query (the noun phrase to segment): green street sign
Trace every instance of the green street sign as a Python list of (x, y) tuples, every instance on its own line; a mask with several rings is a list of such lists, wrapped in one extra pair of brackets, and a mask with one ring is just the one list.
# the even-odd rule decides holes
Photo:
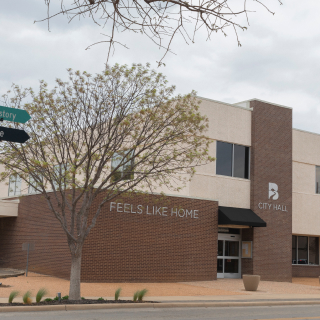
[(14, 108), (10, 108), (2, 106), (0, 106), (0, 119), (2, 119), (8, 121), (16, 122), (21, 123), (25, 123), (29, 120), (31, 119), (31, 118), (27, 111), (19, 109)]

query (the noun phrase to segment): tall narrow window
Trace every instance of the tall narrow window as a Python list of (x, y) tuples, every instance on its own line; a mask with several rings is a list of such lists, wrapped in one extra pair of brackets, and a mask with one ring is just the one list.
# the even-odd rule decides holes
[(29, 184), (28, 193), (31, 194), (37, 193), (39, 191), (36, 188), (36, 186), (40, 185), (33, 179), (31, 175), (29, 175)]
[(319, 194), (320, 194), (320, 166), (316, 166), (316, 193)]
[(317, 237), (309, 237), (309, 264), (318, 265), (319, 263), (319, 238)]
[(298, 239), (298, 264), (308, 264), (308, 237), (304, 236), (299, 236)]
[(9, 180), (9, 185), (8, 196), (11, 196), (20, 195), (21, 191), (21, 177), (18, 175), (10, 175)]
[(67, 183), (64, 178), (66, 174), (66, 169), (69, 170), (70, 168), (70, 166), (65, 164), (59, 164), (61, 165), (56, 165), (53, 167), (54, 173), (52, 176), (52, 181), (53, 185), (56, 190), (60, 188), (60, 186), (63, 190), (66, 186), (65, 184)]
[(217, 141), (216, 168), (216, 174), (247, 179), (249, 179), (250, 152), (250, 148), (246, 146), (239, 145), (223, 142)]
[(234, 145), (234, 172), (233, 176), (236, 177), (248, 179), (249, 177), (249, 147), (238, 145)]
[(115, 153), (113, 156), (111, 163), (111, 169), (113, 173), (112, 179), (115, 181), (124, 180), (129, 180), (134, 178), (134, 174), (133, 170), (134, 166), (134, 161), (133, 157), (134, 155), (134, 151), (129, 151), (125, 153)]
[(220, 175), (232, 176), (232, 162), (233, 146), (232, 144), (223, 142), (217, 141), (217, 151), (216, 168), (216, 173)]
[(296, 264), (297, 262), (297, 236), (294, 236), (293, 234), (292, 239), (292, 264)]

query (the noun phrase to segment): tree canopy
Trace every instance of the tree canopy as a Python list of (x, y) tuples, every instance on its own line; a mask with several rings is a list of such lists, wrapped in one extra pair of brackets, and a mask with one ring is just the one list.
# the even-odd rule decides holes
[[(38, 92), (13, 86), (13, 91), (3, 95), (5, 106), (24, 109), (30, 114), (31, 120), (24, 124), (11, 124), (18, 128), (23, 126), (31, 138), (24, 144), (5, 142), (0, 143), (0, 164), (5, 165), (5, 171), (1, 173), (1, 179), (5, 180), (11, 175), (17, 175), (45, 198), (51, 211), (60, 223), (66, 235), (72, 258), (70, 286), (70, 299), (80, 299), (80, 274), (82, 249), (84, 241), (95, 224), (102, 208), (108, 202), (127, 191), (142, 192), (152, 192), (160, 189), (179, 190), (193, 175), (196, 167), (215, 160), (209, 154), (209, 145), (212, 140), (204, 135), (208, 127), (208, 118), (199, 112), (199, 101), (194, 92), (186, 95), (173, 96), (175, 87), (168, 85), (164, 76), (152, 70), (147, 66), (138, 65), (126, 66), (107, 66), (102, 73), (94, 75), (84, 72), (68, 70), (69, 78), (68, 83), (57, 78), (55, 89), (49, 90), (45, 82), (41, 80)], [(100, 194), (104, 194), (92, 218), (89, 216), (90, 206)]]

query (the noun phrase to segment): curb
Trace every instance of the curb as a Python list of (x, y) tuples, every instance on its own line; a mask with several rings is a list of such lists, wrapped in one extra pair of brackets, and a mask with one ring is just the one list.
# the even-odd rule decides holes
[(320, 300), (316, 301), (312, 300), (300, 301), (292, 301), (267, 301), (233, 302), (204, 302), (196, 303), (198, 302), (186, 303), (180, 302), (168, 303), (150, 303), (136, 304), (132, 303), (120, 304), (93, 304), (65, 305), (31, 306), (14, 306), (0, 307), (0, 313), (5, 312), (18, 312), (51, 311), (65, 311), (88, 310), (111, 309), (123, 309), (132, 308), (136, 309), (147, 308), (172, 308), (197, 307), (201, 308), (214, 307), (238, 307), (261, 306), (272, 306), (295, 305), (320, 305)]

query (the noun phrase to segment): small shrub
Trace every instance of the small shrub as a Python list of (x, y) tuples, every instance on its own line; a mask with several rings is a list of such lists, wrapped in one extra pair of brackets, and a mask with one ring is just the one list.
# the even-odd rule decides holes
[(139, 290), (135, 292), (133, 296), (133, 301), (136, 302), (138, 298), (138, 296), (140, 292)]
[(100, 301), (104, 301), (105, 300), (101, 297), (96, 300)]
[(148, 291), (147, 289), (142, 289), (144, 290), (139, 291), (138, 296), (138, 300), (141, 301), (142, 301), (144, 296), (145, 296)]
[(43, 300), (46, 302), (50, 302), (54, 301), (54, 300), (50, 298), (47, 298)]
[(53, 300), (58, 301), (59, 301), (59, 299), (57, 295)]
[(48, 293), (46, 289), (45, 288), (41, 288), (41, 290), (40, 288), (36, 295), (36, 301), (38, 304), (47, 293)]
[(23, 300), (24, 304), (31, 304), (32, 302), (31, 297), (31, 293), (32, 292), (28, 291), (23, 295)]
[(81, 297), (82, 300), (85, 300), (85, 297)]
[(69, 298), (69, 296), (67, 295), (65, 296), (64, 296), (60, 299), (64, 300), (68, 300)]
[(118, 288), (115, 292), (115, 301), (119, 300), (119, 298), (122, 288)]
[(15, 298), (19, 295), (19, 292), (17, 291), (12, 291), (9, 296), (8, 302), (11, 303), (12, 303)]

